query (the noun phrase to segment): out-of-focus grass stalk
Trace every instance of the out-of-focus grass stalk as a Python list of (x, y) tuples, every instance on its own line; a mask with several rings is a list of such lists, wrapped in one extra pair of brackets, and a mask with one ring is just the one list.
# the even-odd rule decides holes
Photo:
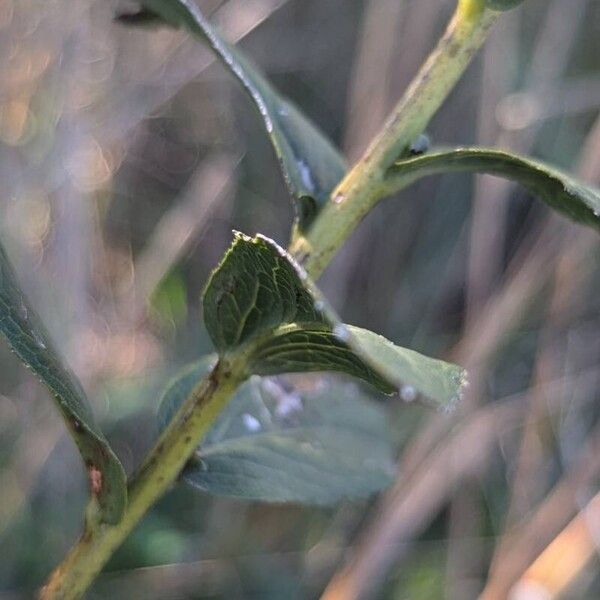
[(598, 541), (597, 535), (600, 523), (600, 494), (597, 494), (546, 548), (527, 570), (517, 584), (513, 587), (512, 593), (515, 598), (527, 597), (532, 600), (557, 598), (569, 588), (596, 553)]

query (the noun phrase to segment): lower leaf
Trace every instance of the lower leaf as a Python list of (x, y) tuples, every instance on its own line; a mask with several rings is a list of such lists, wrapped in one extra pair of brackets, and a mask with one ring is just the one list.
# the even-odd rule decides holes
[[(366, 497), (381, 490), (391, 483), (394, 474), (393, 447), (391, 442), (384, 408), (364, 397), (353, 384), (329, 383), (323, 388), (302, 393), (287, 389), (274, 379), (256, 377), (242, 386), (215, 424), (183, 473), (184, 480), (204, 492), (253, 500), (328, 505), (347, 499)], [(166, 425), (181, 403), (214, 362), (214, 357), (210, 357), (185, 369), (166, 390), (160, 410), (160, 422)]]

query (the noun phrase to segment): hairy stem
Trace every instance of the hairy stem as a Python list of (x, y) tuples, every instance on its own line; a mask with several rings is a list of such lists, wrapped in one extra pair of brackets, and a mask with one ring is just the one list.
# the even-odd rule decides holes
[[(423, 131), (457, 81), (484, 40), (498, 13), (484, 8), (484, 0), (459, 0), (457, 10), (443, 37), (424, 65), (388, 120), (363, 157), (340, 183), (308, 232), (294, 241), (289, 250), (302, 261), (312, 277), (317, 277), (359, 222), (380, 198), (386, 171), (406, 150), (419, 133)], [(129, 503), (122, 521), (114, 526), (102, 525), (92, 516), (88, 516), (85, 532), (64, 560), (52, 574), (40, 595), (43, 600), (80, 598), (110, 557), (148, 510), (174, 481), (202, 438), (245, 377), (245, 365), (219, 363), (210, 375), (202, 380), (174, 417), (128, 486)]]
[(202, 379), (171, 421), (128, 486), (129, 501), (123, 519), (115, 526), (98, 524), (94, 518), (88, 518), (83, 535), (52, 575), (40, 594), (42, 600), (59, 599), (72, 599), (81, 597), (108, 560), (151, 506), (161, 497), (177, 477), (202, 438), (245, 377), (235, 366), (219, 363), (209, 375)]
[(384, 195), (383, 184), (387, 170), (398, 158), (405, 154), (412, 142), (422, 132), (456, 83), (485, 39), (486, 35), (500, 13), (485, 8), (483, 0), (460, 0), (456, 11), (444, 35), (417, 75), (377, 136), (364, 155), (348, 173), (333, 192), (330, 199), (307, 232), (293, 241), (290, 251), (305, 267), (311, 276), (318, 277), (336, 252), (362, 219)]

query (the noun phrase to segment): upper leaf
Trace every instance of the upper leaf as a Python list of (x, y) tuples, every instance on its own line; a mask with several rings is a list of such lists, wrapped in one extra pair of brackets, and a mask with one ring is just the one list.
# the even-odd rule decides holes
[(571, 176), (536, 160), (495, 149), (472, 147), (474, 148), (438, 149), (416, 157), (404, 159), (396, 163), (389, 171), (384, 191), (389, 194), (413, 181), (425, 176), (439, 173), (467, 171), (492, 174), (518, 182), (553, 208), (578, 222), (600, 228), (600, 191), (578, 181)]
[(252, 238), (236, 232), (234, 243), (208, 281), (204, 294), (204, 318), (207, 329), (217, 349), (221, 353), (235, 348), (252, 338), (286, 324), (297, 322), (322, 322), (323, 318), (315, 307), (313, 298), (304, 287), (296, 269), (285, 252), (272, 241), (262, 235)]
[(235, 47), (226, 42), (204, 16), (192, 0), (141, 0), (145, 10), (133, 15), (124, 15), (119, 18), (129, 24), (145, 23), (158, 17), (174, 27), (184, 27), (208, 44), (223, 63), (239, 80), (254, 102), (265, 124), (288, 187), (295, 201), (298, 228), (303, 231), (308, 226), (346, 171), (346, 164), (339, 152), (316, 126), (303, 115), (294, 104), (274, 90), (270, 84), (253, 64)]
[(204, 296), (204, 316), (207, 329), (220, 354), (243, 351), (249, 373), (265, 375), (292, 372), (334, 370), (360, 378), (388, 394), (404, 386), (409, 386), (441, 405), (455, 404), (464, 383), (464, 371), (459, 367), (396, 346), (382, 337), (361, 329), (344, 325), (301, 267), (273, 241), (261, 235), (251, 238), (237, 233), (233, 244), (209, 280)]
[(101, 518), (104, 522), (113, 524), (119, 521), (124, 510), (126, 501), (125, 473), (120, 463), (94, 422), (83, 388), (73, 373), (62, 363), (58, 353), (54, 350), (49, 336), (41, 321), (29, 304), (19, 287), (15, 273), (2, 246), (0, 244), (0, 330), (18, 357), (35, 372), (51, 393), (83, 458), (89, 473), (92, 493), (98, 500)]
[[(394, 472), (393, 451), (384, 409), (360, 395), (354, 385), (332, 384), (318, 391), (300, 393), (287, 391), (272, 379), (254, 379), (241, 386), (209, 432), (183, 473), (184, 480), (205, 492), (271, 502), (297, 502), (309, 504), (328, 505), (346, 498), (361, 498), (381, 490), (391, 483)], [(216, 359), (209, 357), (184, 369), (166, 390), (160, 407), (159, 420), (164, 427), (199, 379), (209, 371)]]

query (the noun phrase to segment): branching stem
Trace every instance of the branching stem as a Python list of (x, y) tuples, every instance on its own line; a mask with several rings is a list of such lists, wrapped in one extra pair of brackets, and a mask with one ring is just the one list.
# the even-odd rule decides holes
[(483, 0), (460, 0), (456, 11), (443, 37), (422, 67), (381, 130), (363, 156), (348, 173), (333, 192), (329, 201), (322, 210), (306, 234), (295, 239), (290, 248), (291, 253), (302, 263), (313, 278), (317, 278), (343, 243), (362, 219), (384, 195), (384, 180), (388, 169), (395, 161), (406, 153), (411, 144), (425, 128), (464, 71), (483, 42), (490, 28), (500, 13), (485, 8)]
[[(440, 42), (421, 69), (390, 117), (363, 157), (351, 170), (338, 186), (308, 232), (294, 241), (289, 250), (304, 263), (309, 273), (316, 279), (359, 222), (380, 198), (386, 171), (396, 159), (403, 155), (414, 140), (425, 128), (455, 84), (484, 40), (487, 32), (499, 13), (486, 9), (483, 0), (459, 0), (456, 12)], [(245, 365), (220, 361), (211, 374), (201, 381), (165, 430), (128, 486), (128, 505), (121, 523), (112, 526), (99, 523), (92, 513), (88, 515), (84, 534), (54, 572), (41, 592), (42, 600), (73, 599), (81, 597), (108, 560), (148, 510), (165, 492), (176, 479), (190, 456), (225, 405), (245, 378)]]

